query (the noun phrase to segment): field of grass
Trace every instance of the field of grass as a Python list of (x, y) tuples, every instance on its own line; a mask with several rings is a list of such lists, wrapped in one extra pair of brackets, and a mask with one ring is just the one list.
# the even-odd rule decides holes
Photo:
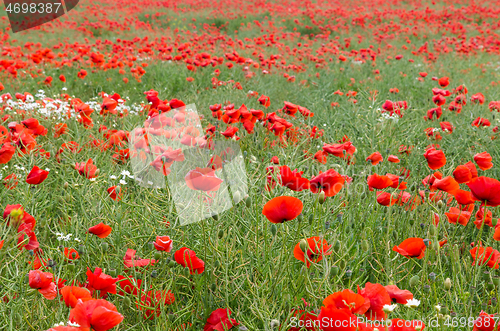
[[(3, 216), (0, 228), (0, 330), (292, 330), (404, 331), (433, 330), (498, 330), (500, 271), (500, 211), (499, 133), (500, 89), (500, 1), (226, 1), (82, 0), (74, 10), (57, 20), (14, 35), (2, 7), (0, 29), (0, 206)], [(215, 176), (221, 178), (222, 188), (244, 178), (249, 187), (230, 209), (190, 224), (182, 224), (174, 187), (165, 183), (188, 166), (204, 168), (208, 173), (179, 184), (188, 194), (184, 203), (210, 209), (227, 192), (212, 184)], [(239, 146), (245, 169), (224, 178), (222, 169), (201, 159), (188, 163), (188, 146), (215, 156), (213, 146)], [(160, 188), (142, 186), (134, 164), (144, 156), (150, 172), (164, 184)], [(193, 103), (202, 121), (199, 130), (177, 118)], [(167, 152), (168, 147), (183, 151), (177, 159)], [(175, 139), (161, 136), (175, 129)], [(149, 163), (156, 158), (158, 169)]]

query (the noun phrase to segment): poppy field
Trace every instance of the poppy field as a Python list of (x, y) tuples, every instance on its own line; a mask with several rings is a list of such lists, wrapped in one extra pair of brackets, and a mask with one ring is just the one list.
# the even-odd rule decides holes
[(395, 1), (314, 1), (82, 0), (73, 10), (51, 22), (14, 34), (2, 6), (0, 44), (0, 330), (100, 331), (111, 330), (238, 330), (341, 331), (500, 330), (500, 209), (500, 127), (500, 1)]

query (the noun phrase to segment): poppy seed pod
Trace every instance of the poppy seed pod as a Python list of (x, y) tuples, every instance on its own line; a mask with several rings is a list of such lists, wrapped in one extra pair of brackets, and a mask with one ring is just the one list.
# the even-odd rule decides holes
[(450, 290), (452, 286), (452, 283), (450, 278), (446, 278), (446, 280), (444, 282), (444, 287), (446, 290)]
[(492, 281), (494, 285), (498, 287), (500, 284), (500, 277), (496, 276), (494, 277), (493, 277)]
[(160, 251), (156, 251), (154, 254), (154, 258), (155, 260), (159, 260), (161, 257), (161, 253)]
[(110, 269), (109, 272), (108, 272), (111, 277), (116, 277), (117, 275), (117, 270), (115, 269)]
[(75, 265), (73, 263), (69, 263), (67, 266), (68, 270), (72, 272), (75, 270)]
[(417, 275), (413, 276), (410, 280), (410, 286), (413, 287), (417, 286), (418, 285), (420, 281), (420, 277)]
[(168, 263), (168, 267), (171, 268), (173, 268), (176, 264), (174, 260), (170, 260)]
[(433, 272), (432, 271), (429, 275), (429, 279), (432, 281), (435, 281), (436, 277), (436, 274)]

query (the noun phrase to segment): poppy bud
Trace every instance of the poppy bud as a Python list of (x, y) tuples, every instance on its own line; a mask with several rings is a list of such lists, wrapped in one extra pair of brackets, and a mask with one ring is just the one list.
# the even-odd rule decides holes
[(306, 252), (306, 251), (308, 247), (308, 243), (305, 239), (301, 239), (299, 245), (300, 248), (302, 252)]
[(331, 222), (327, 221), (325, 223), (325, 230), (328, 230), (330, 227), (330, 223)]
[(446, 280), (444, 282), (444, 287), (446, 290), (450, 290), (452, 286), (452, 283), (450, 278), (446, 278)]
[(189, 277), (190, 273), (190, 271), (188, 267), (185, 267), (183, 271), (185, 276), (188, 277)]
[(248, 151), (243, 151), (243, 155), (246, 159), (248, 153), (246, 152)]
[(173, 268), (176, 264), (174, 260), (170, 260), (168, 263), (168, 267), (171, 268)]
[(302, 222), (303, 221), (303, 217), (302, 213), (298, 215), (297, 220), (298, 222)]
[(430, 242), (430, 240), (428, 239), (424, 239), (423, 241), (426, 247), (428, 247)]
[(318, 202), (321, 204), (323, 204), (325, 201), (325, 192), (323, 191), (321, 191), (318, 198)]
[(126, 306), (130, 306), (131, 302), (130, 298), (128, 297), (124, 297), (123, 300), (123, 304)]
[(417, 275), (413, 276), (410, 280), (410, 286), (413, 287), (417, 286), (418, 285), (420, 281), (420, 277)]
[(275, 224), (273, 223), (271, 226), (270, 230), (272, 235), (275, 236), (276, 236), (277, 230), (277, 228)]
[(213, 217), (212, 218), (216, 221), (218, 220), (218, 215), (216, 214), (211, 216)]
[(340, 241), (338, 240), (336, 240), (333, 247), (335, 251), (338, 251), (340, 249), (341, 245)]
[(241, 201), (241, 195), (239, 191), (236, 191), (233, 195), (233, 201), (237, 201), (237, 202)]
[(66, 189), (67, 189), (69, 185), (68, 182), (65, 182), (63, 186), (65, 190)]
[(430, 290), (430, 285), (424, 285), (424, 291), (429, 292)]
[(218, 234), (218, 238), (221, 239), (222, 239), (224, 235), (224, 231), (222, 230), (223, 229), (219, 230)]
[(280, 324), (279, 320), (273, 319), (270, 324), (271, 325), (271, 329), (276, 329)]
[(156, 251), (154, 254), (154, 258), (155, 260), (159, 260), (161, 257), (161, 253), (160, 251)]
[(252, 201), (251, 197), (248, 196), (246, 199), (245, 204), (246, 202), (246, 207), (249, 208), (252, 206)]
[(437, 202), (437, 206), (440, 208), (443, 208), (444, 204), (442, 200), (440, 200)]
[(308, 220), (310, 225), (312, 225), (312, 224), (314, 220), (314, 214), (310, 214)]
[(334, 276), (338, 275), (338, 274), (340, 270), (338, 266), (335, 265), (331, 267), (331, 272), (332, 276)]
[(436, 277), (436, 274), (433, 272), (432, 271), (429, 275), (429, 279), (432, 281), (435, 281)]
[(110, 248), (109, 247), (108, 243), (104, 242), (100, 244), (102, 245), (101, 246), (104, 251), (106, 251)]
[(429, 228), (429, 232), (430, 236), (435, 236), (436, 234), (436, 227), (433, 225), (432, 224)]
[(99, 176), (100, 172), (100, 169), (98, 169), (95, 171), (95, 175), (96, 177)]
[(220, 263), (219, 260), (216, 260), (214, 264), (215, 268), (216, 268), (220, 267)]
[(75, 270), (75, 265), (73, 263), (69, 263), (67, 266), (68, 270), (72, 272)]
[(369, 244), (367, 240), (363, 240), (361, 243), (361, 247), (363, 250), (363, 251), (367, 252), (369, 249)]
[(154, 249), (154, 245), (153, 242), (148, 242), (147, 246), (149, 250), (153, 250)]
[(80, 245), (78, 251), (79, 255), (85, 254), (86, 250), (84, 245)]
[(213, 285), (212, 283), (210, 287), (211, 289), (211, 290), (215, 292), (217, 287), (216, 288), (216, 284), (214, 282)]
[(343, 214), (338, 214), (337, 216), (337, 220), (340, 224), (342, 222), (342, 218)]

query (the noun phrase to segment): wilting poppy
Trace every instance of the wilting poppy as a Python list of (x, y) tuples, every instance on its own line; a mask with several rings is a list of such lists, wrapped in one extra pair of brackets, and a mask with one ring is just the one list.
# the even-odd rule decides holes
[(293, 256), (298, 260), (306, 263), (306, 264), (309, 269), (311, 262), (316, 263), (322, 260), (324, 255), (330, 255), (332, 252), (327, 251), (332, 247), (327, 243), (327, 241), (319, 237), (312, 237), (307, 239), (307, 247), (305, 248), (306, 252), (304, 252), (300, 246), (300, 242), (294, 247)]
[(120, 186), (112, 186), (107, 189), (108, 194), (110, 198), (116, 201), (120, 201), (122, 196), (122, 190)]
[(387, 291), (392, 301), (394, 301), (400, 304), (406, 304), (408, 300), (413, 299), (414, 296), (411, 292), (407, 290), (403, 290), (399, 289), (396, 285), (388, 285), (384, 287)]
[(89, 179), (95, 178), (97, 175), (97, 166), (94, 165), (92, 159), (90, 159), (86, 162), (78, 163), (75, 164), (75, 168), (79, 173), (80, 175), (84, 176)]
[(279, 196), (281, 197), (276, 197), (268, 201), (265, 205), (263, 209), (262, 214), (266, 216), (269, 221), (273, 223), (281, 223), (295, 219), (303, 210), (303, 204), (301, 200), (297, 198), (288, 196)]
[(393, 247), (393, 251), (397, 252), (402, 255), (408, 258), (415, 257), (418, 259), (422, 259), (424, 257), (426, 246), (422, 238), (408, 238), (398, 245)]
[(196, 169), (190, 171), (186, 174), (185, 179), (186, 183), (190, 189), (194, 190), (198, 190), (208, 192), (215, 191), (219, 190), (221, 184), (223, 180), (217, 177), (214, 170), (211, 167), (203, 168), (196, 167)]
[(96, 225), (89, 228), (88, 231), (88, 232), (93, 234), (100, 238), (105, 238), (111, 233), (112, 229), (109, 225), (105, 225), (104, 223), (100, 222), (100, 223)]
[(205, 263), (201, 259), (197, 257), (195, 252), (185, 247), (183, 247), (176, 251), (174, 255), (175, 261), (179, 264), (185, 268), (189, 268), (190, 274), (199, 274), (203, 273)]
[(46, 299), (51, 300), (55, 299), (57, 295), (57, 291), (55, 283), (53, 281), (53, 275), (49, 272), (43, 272), (39, 270), (31, 270), (28, 276), (29, 282), (29, 286), (34, 289), (37, 289)]

